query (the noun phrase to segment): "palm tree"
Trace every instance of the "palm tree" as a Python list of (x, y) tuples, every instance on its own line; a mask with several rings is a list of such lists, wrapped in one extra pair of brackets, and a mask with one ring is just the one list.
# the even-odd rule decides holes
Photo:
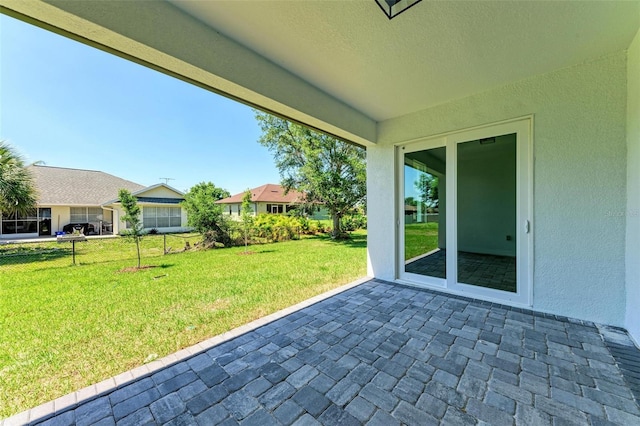
[(15, 212), (21, 215), (26, 215), (36, 207), (36, 199), (37, 195), (32, 175), (26, 167), (23, 159), (13, 147), (4, 141), (0, 141), (0, 210), (6, 213), (11, 212)]

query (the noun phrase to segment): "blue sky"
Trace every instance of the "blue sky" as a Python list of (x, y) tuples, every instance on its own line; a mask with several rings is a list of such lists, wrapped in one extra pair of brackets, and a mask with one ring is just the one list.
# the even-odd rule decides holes
[(210, 181), (234, 194), (266, 183), (279, 183), (279, 176), (270, 153), (257, 142), (260, 130), (249, 107), (125, 60), (6, 16), (0, 14), (0, 139), (8, 141), (30, 162), (43, 161), (49, 166), (99, 170), (145, 185), (160, 183), (162, 177), (172, 178), (168, 184), (184, 192), (199, 181)]

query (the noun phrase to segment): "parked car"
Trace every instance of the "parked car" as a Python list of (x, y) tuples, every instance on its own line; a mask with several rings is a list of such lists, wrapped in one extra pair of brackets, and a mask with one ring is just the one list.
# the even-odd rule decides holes
[(74, 230), (78, 230), (85, 235), (93, 234), (97, 233), (94, 224), (91, 223), (71, 223), (63, 226), (63, 230), (66, 234), (70, 234), (74, 232)]

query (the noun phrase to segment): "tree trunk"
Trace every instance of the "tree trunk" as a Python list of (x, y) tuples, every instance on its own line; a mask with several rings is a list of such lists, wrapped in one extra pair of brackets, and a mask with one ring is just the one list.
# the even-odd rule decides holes
[(141, 260), (139, 243), (139, 239), (137, 236), (135, 240), (136, 244), (137, 252), (138, 263), (137, 268), (140, 269), (141, 265)]
[(340, 235), (340, 217), (337, 213), (333, 213), (335, 214), (332, 214), (333, 225), (332, 234), (332, 239), (337, 239)]

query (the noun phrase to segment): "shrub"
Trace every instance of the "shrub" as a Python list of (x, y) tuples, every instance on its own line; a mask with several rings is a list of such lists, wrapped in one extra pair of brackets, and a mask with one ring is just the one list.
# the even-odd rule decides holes
[(297, 217), (298, 220), (300, 224), (300, 228), (301, 232), (302, 233), (306, 235), (314, 235), (319, 232), (318, 224), (317, 220), (315, 223), (307, 218), (302, 216), (303, 217)]
[(345, 215), (342, 219), (342, 229), (345, 231), (354, 231), (360, 229), (365, 229), (367, 225), (367, 220), (366, 216), (359, 212), (353, 213), (355, 214)]
[(299, 218), (284, 215), (268, 214), (259, 214), (254, 221), (254, 228), (256, 236), (270, 242), (284, 241), (298, 238), (302, 228), (301, 223)]

